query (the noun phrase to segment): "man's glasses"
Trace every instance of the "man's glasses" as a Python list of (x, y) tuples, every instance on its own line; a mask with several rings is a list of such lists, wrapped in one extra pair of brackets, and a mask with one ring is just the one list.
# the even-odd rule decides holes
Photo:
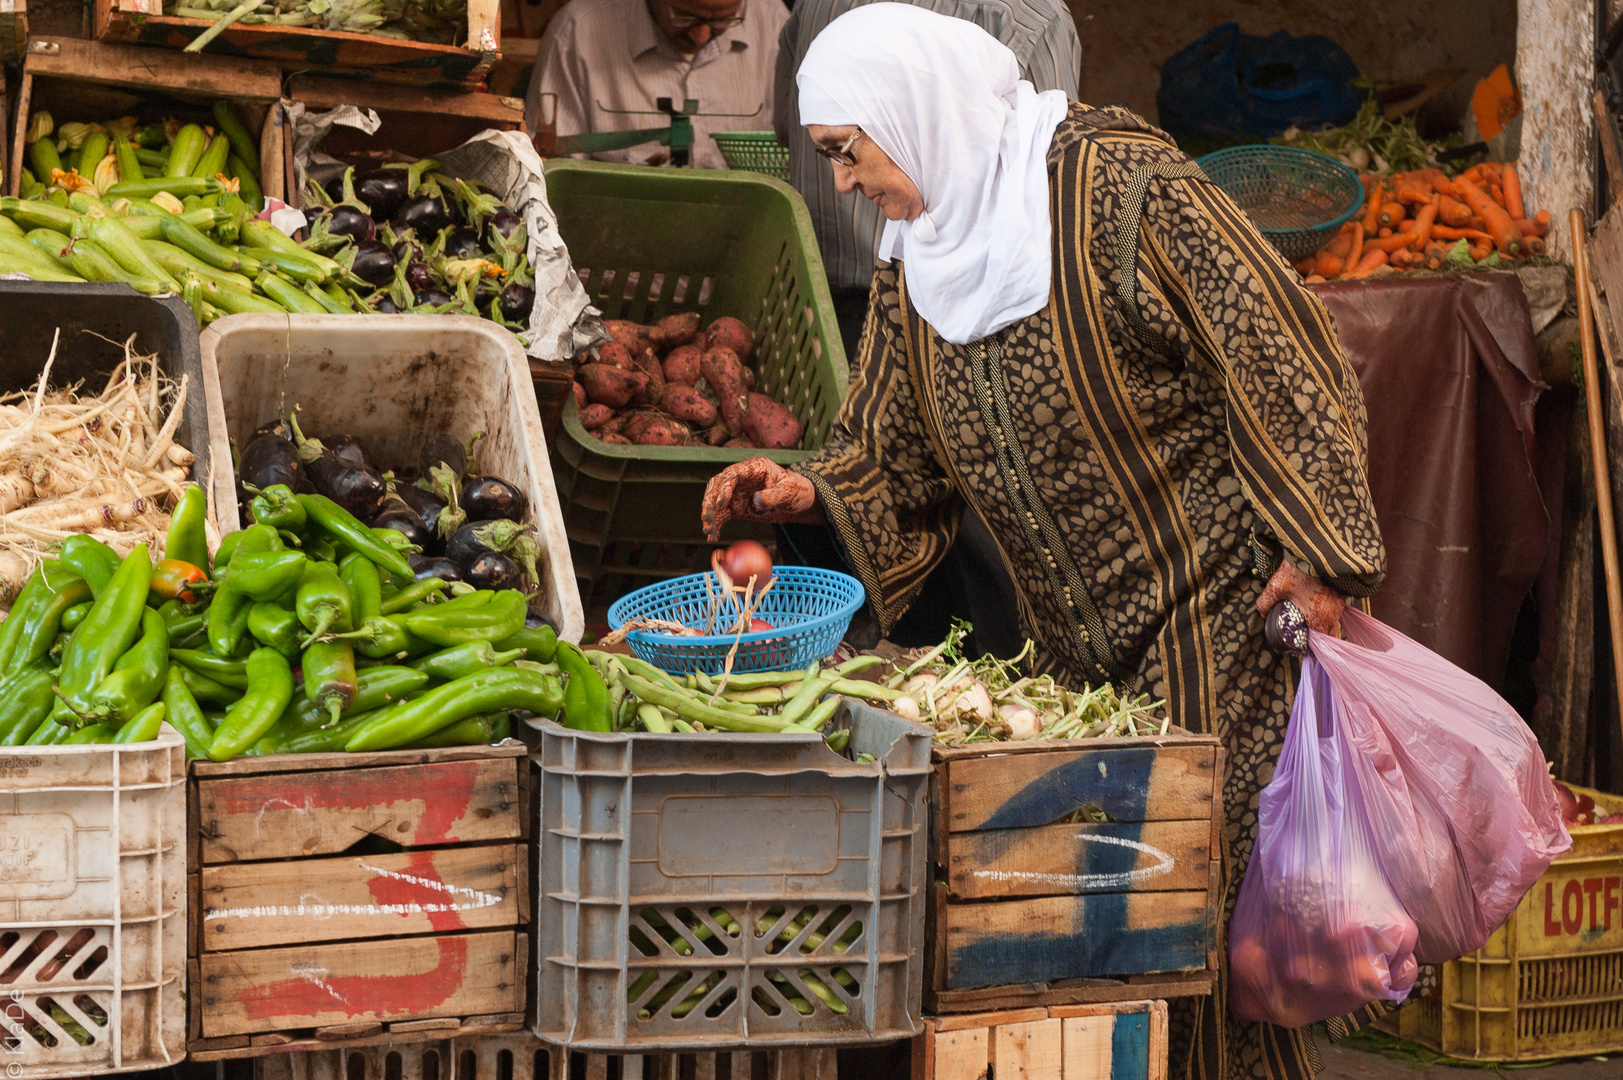
[(667, 12), (665, 22), (666, 29), (674, 33), (686, 33), (702, 25), (707, 25), (716, 34), (740, 25), (745, 21), (743, 4), (735, 16), (724, 18), (712, 19), (678, 16), (667, 1), (665, 7)]
[(853, 167), (857, 162), (850, 150), (863, 133), (859, 127), (841, 146), (832, 149), (814, 142), (814, 148), (817, 153), (834, 162), (846, 167)]

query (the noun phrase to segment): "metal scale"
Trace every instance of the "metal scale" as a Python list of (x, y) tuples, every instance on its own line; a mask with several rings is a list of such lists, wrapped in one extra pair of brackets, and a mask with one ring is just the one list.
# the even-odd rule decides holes
[[(656, 111), (610, 110), (598, 104), (599, 111), (624, 116), (668, 116), (668, 125), (643, 129), (559, 136), (556, 131), (556, 94), (541, 94), (534, 143), (542, 158), (616, 151), (655, 142), (670, 148), (672, 164), (681, 168), (689, 165), (695, 137), (692, 120), (700, 114), (697, 99), (685, 99), (680, 110), (675, 107), (674, 99), (667, 97), (656, 98)], [(759, 115), (765, 103), (750, 114), (701, 114), (710, 117), (748, 118)]]

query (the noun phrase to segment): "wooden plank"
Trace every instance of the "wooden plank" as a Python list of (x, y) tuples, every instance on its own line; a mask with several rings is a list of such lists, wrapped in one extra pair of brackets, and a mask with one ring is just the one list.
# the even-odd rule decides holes
[(200, 875), (202, 952), (313, 942), (395, 936), (519, 925), (517, 846), (509, 843), (379, 855), (331, 857), (300, 861), (294, 873), (286, 862), (228, 864), (204, 867)]
[[(310, 1030), (293, 1033), (293, 1041), (275, 1047), (275, 1054), (321, 1052), (437, 1041), (449, 1038), (466, 1039), (522, 1031), (522, 1021), (494, 1027), (475, 1025), (464, 1019), (458, 1026), (417, 1032), (398, 1033), (386, 1027), (376, 1034), (364, 1037), (353, 1037), (338, 1041), (318, 1040)], [(263, 1050), (253, 1046), (251, 1036), (242, 1036), (213, 1040), (188, 1038), (188, 1058), (197, 1062), (230, 1060), (264, 1055)], [(197, 986), (199, 982), (193, 981), (188, 985)]]
[(978, 1027), (990, 1027), (1012, 1023), (1029, 1022), (1047, 1018), (1050, 1014), (1048, 1008), (1032, 1007), (979, 1013), (972, 1015), (932, 1017), (930, 1022), (932, 1029), (938, 1032), (947, 1032)]
[(407, 1034), (424, 1031), (439, 1031), (461, 1027), (461, 1021), (457, 1018), (434, 1018), (414, 1021), (397, 1022), (389, 1024), (389, 1031), (393, 1034)]
[(1060, 980), (1042, 984), (1008, 985), (968, 989), (924, 988), (925, 1011), (938, 1014), (937, 1019), (998, 1009), (1044, 1006), (1056, 1008), (1084, 1003), (1106, 1003), (1141, 1000), (1147, 998), (1169, 999), (1212, 994), (1216, 977), (1214, 970), (1136, 976), (1125, 979), (1094, 979)]
[(948, 834), (946, 870), (954, 899), (1055, 895), (1099, 892), (1203, 890), (1207, 888), (1212, 824), (1208, 818), (1189, 821), (1061, 825)]
[(265, 1031), (497, 1012), (512, 1004), (515, 982), (523, 983), (524, 973), (516, 968), (516, 936), (510, 932), (477, 933), (205, 954), (200, 960), (202, 987), (191, 987), (202, 1008), (204, 1034), (209, 1037), (250, 1034)]
[(945, 940), (948, 989), (1049, 982), (1056, 979), (1100, 977), (1206, 968), (1210, 928), (1206, 891), (1194, 892), (1102, 894), (945, 905), (938, 914)]
[(314, 1032), (314, 1037), (320, 1041), (335, 1042), (355, 1038), (362, 1038), (380, 1034), (383, 1030), (383, 1023), (376, 1021), (335, 1024), (317, 1028)]
[[(1059, 1075), (1064, 1080), (1112, 1080), (1111, 1061), (1112, 1036), (1116, 1018), (1114, 1013), (1061, 1019), (1062, 1031), (1062, 1067)], [(1120, 1080), (1143, 1080), (1138, 1077), (1124, 1076)]]
[(837, 1080), (837, 1051), (834, 1047), (784, 1048), (772, 1054), (773, 1068), (769, 1080)]
[[(950, 745), (936, 744), (931, 747), (932, 762), (939, 764), (963, 759), (993, 756), (1017, 756), (1033, 753), (1048, 753), (1100, 747), (1101, 743), (1097, 738), (1068, 739)], [(1108, 745), (1114, 748), (1201, 746), (1219, 747), (1222, 741), (1215, 736), (1195, 734), (1176, 726), (1171, 726), (1167, 735), (1135, 736), (1110, 739)]]
[(378, 767), (434, 764), (459, 761), (526, 757), (527, 752), (522, 745), (495, 744), (487, 746), (469, 746), (416, 750), (391, 750), (360, 753), (287, 754), (239, 757), (222, 762), (194, 759), (188, 762), (191, 773), (201, 779), (268, 774), (276, 775)]
[(1120, 821), (1211, 819), (1216, 747), (1203, 745), (1185, 746), (1098, 747), (1086, 750), (968, 758), (946, 762), (951, 811), (946, 827), (951, 831), (1044, 826), (1085, 807), (1093, 807)]
[(1594, 124), (1591, 75), (1595, 66), (1595, 5), (1592, 0), (1542, 0), (1517, 4), (1516, 58), (1513, 67), (1522, 103), (1519, 169), (1528, 212), (1548, 209), (1554, 218), (1546, 240), (1550, 257), (1570, 264), (1573, 252), (1568, 215), (1573, 208), (1589, 209), (1593, 199)]
[(1607, 184), (1607, 207), (1615, 204), (1623, 195), (1623, 151), (1620, 151), (1617, 119), (1607, 105), (1604, 93), (1598, 90), (1594, 95), (1595, 110), (1594, 114)]
[(485, 757), (416, 766), (347, 769), (313, 773), (288, 773), (199, 780), (201, 857), (205, 864), (337, 854), (371, 834), (406, 847), (518, 837), (517, 758)]
[(483, 119), (498, 127), (515, 128), (522, 124), (524, 117), (523, 99), (495, 95), (440, 92), (383, 83), (369, 83), (359, 95), (353, 81), (304, 76), (296, 76), (289, 80), (289, 94), (305, 104), (309, 111), (322, 111), (359, 101), (367, 107), (386, 112), (409, 112)]
[(933, 1041), (933, 1070), (914, 1080), (987, 1080), (991, 1061), (990, 1054), (991, 1028), (982, 1026), (942, 1032), (938, 1035), (926, 1035)]
[(990, 1050), (993, 1075), (999, 1080), (1055, 1080), (1061, 1075), (1062, 1053), (1062, 1021), (1051, 1019), (1003, 1025), (992, 1028), (990, 1035)]
[[(13, 131), (13, 138), (10, 159), (16, 165), (4, 176), (4, 191), (11, 196), (17, 196), (20, 191), (21, 175), (27, 159), (25, 155), (26, 136), (32, 96), (32, 79), (25, 66), (19, 83), (15, 114), (16, 120)], [(4, 137), (4, 114), (0, 112), (0, 138)]]
[(219, 55), (189, 56), (124, 45), (53, 36), (50, 40), (53, 50), (31, 50), (24, 69), (38, 76), (50, 75), (140, 90), (158, 89), (263, 101), (277, 101), (281, 94), (281, 70), (274, 64), (258, 60)]

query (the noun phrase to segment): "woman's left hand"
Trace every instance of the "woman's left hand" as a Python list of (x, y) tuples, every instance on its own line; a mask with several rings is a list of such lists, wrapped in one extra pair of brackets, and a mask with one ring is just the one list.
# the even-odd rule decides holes
[(1256, 605), (1258, 612), (1266, 619), (1274, 606), (1288, 599), (1302, 612), (1310, 629), (1318, 632), (1340, 636), (1340, 619), (1348, 599), (1319, 581), (1304, 574), (1286, 559), (1271, 577)]

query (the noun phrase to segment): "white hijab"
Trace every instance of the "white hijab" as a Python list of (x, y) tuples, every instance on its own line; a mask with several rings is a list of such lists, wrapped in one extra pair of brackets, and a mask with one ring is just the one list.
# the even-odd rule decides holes
[(920, 315), (949, 343), (963, 344), (986, 337), (1038, 311), (1048, 303), (1051, 286), (1049, 195), (1045, 158), (1054, 133), (1069, 108), (1064, 91), (1039, 92), (1020, 76), (1015, 54), (975, 24), (902, 3), (876, 3), (851, 10), (830, 23), (812, 43), (797, 75), (801, 124), (858, 125), (914, 182), (923, 197), (924, 212), (913, 221), (886, 221), (878, 256), (905, 261), (908, 292)]

